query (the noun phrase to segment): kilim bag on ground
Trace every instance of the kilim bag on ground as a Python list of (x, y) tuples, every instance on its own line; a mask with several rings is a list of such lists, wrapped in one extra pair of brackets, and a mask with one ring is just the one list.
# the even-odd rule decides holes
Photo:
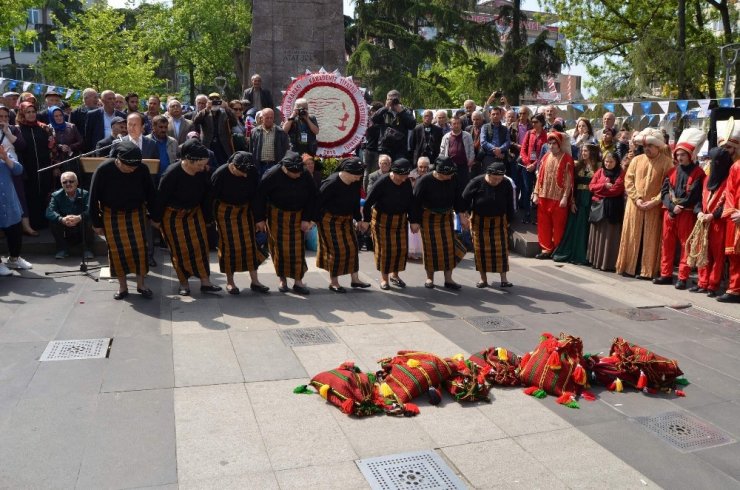
[(530, 353), (524, 355), (521, 360), (520, 382), (527, 387), (525, 393), (539, 397), (544, 397), (545, 393), (557, 396), (570, 395), (569, 399), (559, 403), (567, 404), (580, 394), (587, 380), (586, 372), (582, 365), (582, 342), (580, 338), (561, 333), (559, 339), (548, 333), (543, 333), (539, 345)]
[(462, 353), (450, 359), (446, 360), (455, 366), (455, 373), (445, 383), (445, 387), (448, 393), (457, 401), (461, 402), (490, 401), (489, 394), (491, 385), (488, 379), (488, 376), (491, 370), (491, 366), (486, 363), (478, 364), (470, 359), (466, 361)]
[(469, 360), (482, 367), (489, 365), (490, 369), (486, 375), (486, 378), (491, 385), (512, 386), (518, 386), (520, 382), (518, 370), (520, 366), (520, 357), (501, 347), (490, 347), (482, 351), (471, 355)]
[(656, 390), (669, 390), (675, 387), (677, 378), (684, 373), (679, 369), (677, 361), (666, 358), (636, 344), (631, 343), (617, 336), (613, 341), (609, 357), (601, 359), (601, 363), (614, 363), (620, 374), (618, 377), (624, 382), (639, 389), (646, 388)]
[(402, 404), (406, 404), (422, 394), (426, 395), (430, 388), (438, 388), (456, 372), (452, 360), (446, 360), (432, 353), (413, 351), (399, 351), (396, 357), (381, 359), (379, 362), (383, 371), (377, 374), (384, 379), (380, 387), (380, 393), (384, 398), (393, 399)]
[[(310, 383), (327, 401), (340, 408), (345, 414), (363, 416), (381, 413), (385, 410), (383, 401), (378, 395), (374, 374), (363, 373), (352, 361), (347, 361), (335, 369), (320, 373), (313, 377)], [(293, 391), (299, 392), (300, 387)]]

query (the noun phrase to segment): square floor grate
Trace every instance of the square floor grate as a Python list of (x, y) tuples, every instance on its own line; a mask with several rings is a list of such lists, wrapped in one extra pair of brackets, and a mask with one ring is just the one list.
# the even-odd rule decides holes
[(620, 309), (611, 309), (607, 311), (634, 321), (649, 321), (663, 320), (667, 319), (656, 312), (649, 309), (641, 308), (624, 308)]
[(282, 330), (279, 332), (281, 337), (288, 347), (303, 346), (337, 343), (336, 337), (329, 329), (321, 327), (312, 327), (308, 328), (297, 328)]
[(654, 434), (680, 451), (686, 453), (737, 442), (733, 438), (711, 424), (686, 413), (673, 411), (646, 417), (635, 417), (635, 421)]
[(99, 339), (90, 339), (72, 340), (50, 341), (40, 359), (40, 361), (51, 361), (74, 360), (104, 358), (108, 357), (109, 352), (112, 341), (112, 338), (103, 338)]
[(447, 465), (441, 457), (432, 451), (415, 452), (403, 453), (359, 460), (356, 463), (373, 490), (418, 489), (432, 490), (453, 489), (463, 489), (467, 488), (464, 484)]
[(470, 317), (464, 318), (465, 321), (483, 332), (505, 331), (518, 330), (526, 330), (523, 326), (506, 317), (500, 316), (480, 316), (478, 317)]

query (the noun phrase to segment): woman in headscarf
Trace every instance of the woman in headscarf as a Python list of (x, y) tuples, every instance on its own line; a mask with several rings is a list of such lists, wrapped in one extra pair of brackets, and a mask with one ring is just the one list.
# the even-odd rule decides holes
[(709, 223), (708, 232), (708, 243), (706, 253), (708, 261), (705, 266), (698, 269), (698, 283), (688, 290), (692, 292), (706, 293), (710, 297), (715, 297), (721, 283), (725, 260), (725, 247), (727, 223), (727, 218), (722, 216), (725, 202), (725, 191), (727, 184), (727, 178), (733, 163), (730, 153), (722, 147), (715, 147), (709, 153), (711, 160), (709, 166), (709, 174), (704, 183), (702, 200), (695, 208), (698, 221)]
[(484, 288), (488, 286), (487, 272), (500, 273), (500, 287), (513, 287), (512, 283), (507, 280), (507, 273), (509, 269), (508, 230), (514, 216), (514, 206), (513, 187), (510, 181), (504, 177), (506, 169), (504, 162), (494, 162), (489, 164), (484, 175), (476, 177), (470, 181), (463, 192), (462, 197), (467, 210), (471, 213), (470, 220), (470, 226), (475, 256), (476, 269), (480, 274), (480, 281), (476, 283), (476, 288)]
[(330, 275), (330, 290), (337, 293), (347, 292), (338, 282), (338, 276), (351, 274), (351, 288), (366, 288), (371, 286), (359, 279), (359, 265), (357, 236), (354, 230), (353, 219), (358, 223), (358, 227), (362, 233), (367, 230), (368, 224), (362, 221), (360, 206), (361, 181), (364, 174), (365, 166), (359, 158), (353, 157), (342, 160), (338, 171), (332, 174), (322, 182), (319, 192), (317, 220), (319, 241), (316, 263), (317, 267), (327, 270)]
[(411, 164), (407, 159), (401, 158), (392, 163), (390, 173), (380, 177), (365, 200), (363, 218), (365, 222), (369, 222), (373, 239), (376, 268), (381, 274), (380, 289), (385, 290), (391, 289), (389, 283), (403, 289), (407, 284), (399, 277), (399, 271), (405, 271), (408, 245), (408, 221), (412, 221), (411, 226), (415, 233), (419, 232), (418, 218), (411, 216), (413, 208), (413, 189), (408, 176), (411, 170)]
[(55, 146), (52, 128), (37, 120), (37, 113), (34, 104), (28, 101), (20, 104), (17, 119), (21, 134), (26, 144), (24, 148), (18, 148), (18, 157), (24, 168), (25, 180), (25, 192), (30, 224), (31, 228), (37, 230), (48, 226), (45, 213), (49, 196), (54, 184), (54, 177), (52, 171), (38, 172), (38, 170), (51, 165), (52, 150)]
[(153, 225), (161, 230), (170, 251), (173, 267), (177, 274), (180, 285), (178, 292), (180, 296), (190, 296), (190, 289), (188, 279), (193, 276), (200, 278), (200, 292), (211, 293), (221, 291), (221, 287), (211, 284), (210, 279), (209, 248), (206, 224), (213, 222), (211, 182), (206, 169), (209, 159), (209, 151), (198, 140), (192, 139), (185, 142), (182, 147), (182, 158), (179, 163), (168, 166), (161, 178), (152, 216)]
[(226, 164), (220, 167), (212, 174), (211, 181), (213, 190), (215, 217), (219, 237), (218, 242), (218, 254), (220, 271), (226, 274), (226, 289), (229, 294), (236, 295), (241, 292), (234, 282), (234, 273), (248, 271), (251, 279), (250, 290), (266, 294), (270, 288), (261, 284), (258, 278), (257, 269), (266, 258), (257, 245), (255, 234), (255, 225), (252, 202), (256, 195), (259, 179), (251, 153), (238, 151), (230, 156)]
[[(83, 146), (83, 139), (75, 125), (64, 120), (64, 114), (61, 108), (53, 106), (48, 109), (48, 121), (53, 130), (56, 144), (52, 156), (52, 163), (55, 164), (69, 159), (79, 154)], [(61, 175), (61, 172), (67, 171), (71, 171), (80, 176), (84, 175), (80, 170), (79, 160), (76, 159), (71, 162), (56, 168), (53, 175)]]
[(312, 177), (305, 171), (301, 155), (289, 150), (279, 164), (272, 167), (265, 173), (259, 185), (254, 212), (257, 231), (268, 231), (270, 255), (280, 282), (279, 291), (288, 293), (287, 278), (294, 279), (293, 291), (299, 294), (310, 294), (309, 289), (303, 284), (303, 278), (308, 269), (305, 257), (305, 245), (304, 234), (312, 228), (315, 211), (317, 190)]
[(587, 255), (587, 249), (589, 230), (589, 217), (591, 205), (591, 193), (589, 186), (595, 173), (600, 168), (600, 160), (598, 146), (587, 144), (581, 147), (580, 156), (575, 166), (574, 173), (574, 184), (569, 205), (570, 211), (562, 241), (553, 254), (553, 260), (557, 262), (568, 262), (580, 265), (588, 264)]
[[(617, 152), (608, 152), (604, 155), (603, 166), (595, 172), (588, 187), (592, 194), (591, 201), (595, 204), (596, 211), (590, 218), (590, 227), (588, 241), (587, 261), (591, 263), (592, 267), (605, 271), (614, 272), (619, 249), (619, 245), (625, 206), (625, 188), (624, 183), (625, 171), (621, 166)], [(602, 211), (597, 211), (600, 206)]]
[[(460, 189), (455, 175), (457, 167), (450, 157), (439, 156), (436, 161), (434, 171), (419, 178), (414, 188), (414, 218), (419, 220), (423, 246), (423, 260), (427, 275), (427, 279), (424, 286), (430, 289), (434, 288), (434, 271), (444, 271), (444, 288), (458, 290), (462, 287), (452, 279), (452, 271), (465, 255), (466, 249), (455, 233), (453, 225), (453, 210), (461, 213), (464, 209)], [(462, 224), (468, 226), (464, 215), (461, 219)]]

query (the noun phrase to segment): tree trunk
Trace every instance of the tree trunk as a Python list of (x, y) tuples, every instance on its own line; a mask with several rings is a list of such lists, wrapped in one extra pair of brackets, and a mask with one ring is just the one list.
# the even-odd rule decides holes
[[(717, 98), (716, 85), (716, 63), (717, 59), (716, 54), (713, 50), (709, 50), (707, 54), (707, 73), (706, 73), (708, 89), (708, 94), (703, 94), (713, 99)], [(700, 31), (704, 31), (705, 25), (701, 6), (701, 2), (698, 0), (695, 2), (696, 16), (696, 20), (697, 26)]]
[(678, 48), (679, 52), (678, 61), (678, 97), (682, 99), (686, 98), (685, 56), (686, 43), (685, 39), (686, 35), (686, 20), (685, 16), (686, 12), (686, 0), (678, 0)]
[(195, 104), (195, 98), (196, 94), (194, 73), (195, 69), (193, 62), (189, 62), (188, 65), (189, 82), (190, 100), (190, 104), (193, 105)]
[(511, 46), (515, 51), (521, 47), (521, 0), (514, 0), (512, 6), (512, 18), (511, 41)]
[[(732, 22), (730, 16), (729, 8), (727, 0), (718, 1), (710, 1), (709, 3), (719, 11), (721, 18), (723, 27), (724, 39), (725, 44), (729, 44), (733, 43)], [(740, 97), (740, 64), (735, 64), (735, 87), (734, 94), (735, 98)], [(723, 72), (727, 69), (723, 65)]]

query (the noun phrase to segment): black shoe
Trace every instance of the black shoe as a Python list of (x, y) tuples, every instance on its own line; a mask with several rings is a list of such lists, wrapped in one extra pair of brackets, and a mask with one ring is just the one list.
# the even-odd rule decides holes
[(380, 285), (380, 289), (385, 291), (390, 290), (390, 287), (388, 283), (386, 282), (381, 282)]
[(300, 294), (306, 295), (310, 294), (310, 292), (308, 288), (304, 286), (294, 285), (292, 289), (295, 293)]
[(669, 285), (673, 283), (673, 281), (672, 277), (668, 276), (663, 276), (655, 278), (652, 281), (653, 284), (660, 285)]
[(702, 288), (697, 285), (695, 285), (688, 289), (689, 292), (696, 293), (706, 293), (707, 291), (706, 289)]
[(541, 252), (535, 256), (536, 259), (541, 260), (546, 260), (551, 259), (551, 253)]
[(279, 286), (278, 291), (282, 293), (286, 293), (290, 290), (288, 286), (286, 285), (284, 286)]
[(213, 293), (221, 291), (223, 289), (219, 286), (213, 285), (201, 285), (200, 287), (200, 291), (203, 292)]
[(146, 288), (142, 289), (137, 287), (137, 291), (143, 298), (148, 299), (152, 299), (153, 297), (153, 292), (150, 288)]
[[(644, 276), (640, 274), (639, 274), (635, 276), (635, 279), (649, 281), (657, 279), (658, 278), (652, 278), (648, 276)], [(669, 279), (671, 280), (667, 283), (665, 284), (671, 284), (672, 282), (672, 278)]]
[(391, 276), (389, 279), (391, 283), (400, 288), (404, 288), (406, 287), (406, 283), (399, 277), (395, 277)]
[(431, 281), (427, 281), (424, 283), (424, 287), (428, 289), (433, 289), (435, 288), (435, 284)]
[(484, 288), (488, 287), (488, 283), (484, 281), (478, 281), (475, 286), (477, 287), (475, 288)]
[(190, 292), (191, 293), (189, 288), (181, 287), (180, 287), (178, 291), (178, 294), (181, 296), (190, 296)]
[(706, 293), (708, 297), (713, 298), (717, 297), (717, 292), (713, 290), (706, 290)]
[(151, 267), (157, 267), (157, 263), (155, 259), (152, 257), (151, 256), (148, 260), (148, 265)]
[(449, 282), (445, 281), (444, 283), (444, 287), (447, 289), (454, 290), (459, 290), (463, 287), (459, 284), (454, 282)]
[(719, 302), (726, 303), (740, 303), (740, 295), (726, 293), (721, 296), (720, 296), (715, 299)]
[(256, 284), (253, 283), (250, 285), (250, 289), (255, 292), (263, 293), (264, 294), (269, 292), (269, 287), (266, 286), (261, 284)]
[(351, 287), (354, 288), (367, 288), (371, 287), (371, 284), (370, 283), (360, 282), (351, 282)]
[(524, 224), (528, 224), (532, 221), (531, 220), (530, 216), (526, 216), (522, 219), (522, 223)]
[(503, 288), (509, 288), (514, 286), (513, 283), (506, 281), (504, 281), (500, 283), (500, 287)]
[(227, 293), (231, 295), (238, 295), (240, 294), (240, 290), (237, 286), (229, 287), (227, 284), (226, 289)]
[(620, 272), (620, 276), (626, 278), (636, 278), (635, 276), (626, 272), (622, 272), (621, 274)]
[(330, 290), (336, 293), (346, 293), (346, 289), (345, 288), (341, 286), (337, 286), (329, 285), (329, 290)]
[(123, 290), (125, 291), (119, 291), (115, 293), (113, 297), (114, 297), (115, 300), (121, 300), (127, 297), (129, 293), (128, 294), (128, 290)]
[(680, 290), (685, 290), (686, 288), (686, 281), (684, 280), (678, 280), (675, 285), (675, 289)]

